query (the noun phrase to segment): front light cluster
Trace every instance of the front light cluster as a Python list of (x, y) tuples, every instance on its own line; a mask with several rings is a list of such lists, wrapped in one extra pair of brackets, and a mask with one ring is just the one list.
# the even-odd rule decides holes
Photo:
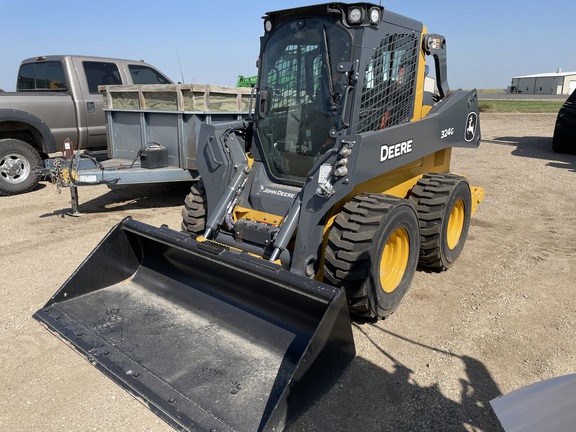
[(358, 25), (367, 24), (376, 25), (380, 22), (381, 18), (381, 9), (377, 7), (370, 7), (367, 11), (365, 7), (354, 5), (348, 9), (347, 14), (347, 21), (349, 25)]

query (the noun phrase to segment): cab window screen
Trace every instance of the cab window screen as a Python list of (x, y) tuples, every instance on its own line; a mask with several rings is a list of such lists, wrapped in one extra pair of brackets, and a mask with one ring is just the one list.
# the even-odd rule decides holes
[(358, 133), (370, 131), (375, 131), (410, 121), (413, 110), (413, 103), (418, 51), (417, 38), (412, 34), (392, 34), (386, 36), (368, 65), (365, 72), (362, 99), (360, 109), (360, 121), (358, 127)]
[(83, 65), (88, 83), (89, 93), (98, 93), (98, 85), (118, 85), (122, 83), (118, 69), (115, 63), (110, 63), (102, 62), (84, 61)]

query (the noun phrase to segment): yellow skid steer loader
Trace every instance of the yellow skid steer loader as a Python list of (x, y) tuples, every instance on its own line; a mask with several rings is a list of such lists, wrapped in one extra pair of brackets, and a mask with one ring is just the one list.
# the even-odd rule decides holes
[[(250, 119), (201, 126), (196, 163), (201, 177), (184, 201), (182, 232), (145, 225), (128, 218), (114, 228), (34, 318), (67, 341), (103, 372), (130, 391), (176, 429), (200, 431), (277, 431), (341, 373), (355, 355), (349, 312), (364, 319), (382, 319), (394, 312), (405, 296), (418, 265), (438, 270), (449, 268), (461, 253), (472, 216), (483, 195), (483, 189), (470, 186), (465, 177), (450, 173), (451, 147), (478, 147), (480, 131), (476, 91), (449, 91), (446, 76), (446, 43), (443, 36), (429, 33), (422, 24), (369, 3), (332, 3), (266, 13), (258, 65), (258, 83), (253, 92), (254, 112)], [(433, 59), (437, 92), (429, 86), (427, 59)]]

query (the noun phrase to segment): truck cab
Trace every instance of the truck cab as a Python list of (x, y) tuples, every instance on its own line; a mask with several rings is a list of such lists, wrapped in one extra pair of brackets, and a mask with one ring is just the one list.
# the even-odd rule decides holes
[(103, 95), (98, 91), (98, 85), (127, 84), (167, 84), (172, 82), (168, 77), (153, 66), (142, 61), (88, 56), (52, 55), (34, 57), (23, 60), (20, 66), (17, 79), (16, 92), (2, 92), (0, 96), (0, 195), (10, 195), (30, 191), (38, 184), (39, 176), (34, 170), (48, 154), (62, 150), (65, 140), (69, 139), (76, 149), (104, 149), (107, 145)]

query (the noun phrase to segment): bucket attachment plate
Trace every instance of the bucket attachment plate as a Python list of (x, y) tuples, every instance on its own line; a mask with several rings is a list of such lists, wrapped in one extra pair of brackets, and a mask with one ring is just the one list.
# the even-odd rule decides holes
[(125, 388), (176, 429), (200, 431), (279, 431), (334, 380), (352, 360), (355, 354), (348, 309), (344, 293), (340, 290), (291, 273), (274, 264), (218, 245), (199, 243), (188, 236), (165, 228), (155, 228), (128, 218), (115, 226), (47, 304), (33, 316), (54, 333), (60, 336), (104, 373)]

